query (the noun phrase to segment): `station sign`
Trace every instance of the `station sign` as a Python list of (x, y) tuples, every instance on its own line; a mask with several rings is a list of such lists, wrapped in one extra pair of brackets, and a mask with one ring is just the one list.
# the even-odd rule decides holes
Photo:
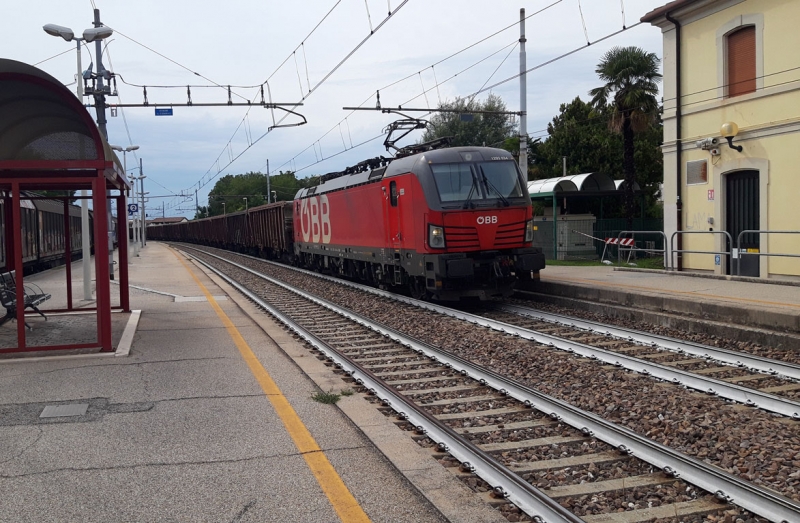
[(128, 210), (129, 214), (133, 214), (138, 212), (138, 204), (134, 203), (132, 203), (127, 205)]
[(169, 107), (171, 108), (155, 108), (155, 115), (158, 116), (173, 116), (173, 108)]

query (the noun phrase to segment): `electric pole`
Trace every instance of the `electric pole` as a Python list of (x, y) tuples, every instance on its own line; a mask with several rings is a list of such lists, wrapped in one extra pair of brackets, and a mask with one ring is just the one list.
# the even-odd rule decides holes
[(525, 44), (526, 44), (525, 29), (525, 10), (523, 7), (520, 11), (520, 36), (519, 40), (520, 44), (520, 118), (519, 141), (520, 152), (519, 153), (519, 166), (527, 182), (528, 178), (527, 153), (527, 93), (526, 76), (527, 64)]

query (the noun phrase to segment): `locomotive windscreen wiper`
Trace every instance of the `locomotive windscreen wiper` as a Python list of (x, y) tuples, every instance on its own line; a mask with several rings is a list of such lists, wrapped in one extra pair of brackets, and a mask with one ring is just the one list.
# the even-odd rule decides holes
[(472, 176), (472, 184), (466, 200), (464, 201), (463, 209), (474, 208), (474, 204), (472, 204), (471, 200), (476, 188), (474, 174), (472, 171), (472, 167), (470, 167), (470, 172)]
[(489, 193), (489, 187), (498, 195), (502, 202), (504, 207), (508, 207), (510, 204), (506, 198), (488, 179), (483, 170), (482, 166), (479, 165), (478, 168), (480, 172), (484, 185), (486, 188), (487, 196)]

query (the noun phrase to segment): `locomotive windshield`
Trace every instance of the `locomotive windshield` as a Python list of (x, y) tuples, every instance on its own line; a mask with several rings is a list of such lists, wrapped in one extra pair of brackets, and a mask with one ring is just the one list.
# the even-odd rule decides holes
[(505, 202), (507, 198), (523, 197), (523, 193), (517, 168), (513, 161), (492, 161), (488, 162), (467, 162), (431, 165), (433, 176), (442, 202), (473, 202), (483, 200), (499, 198)]

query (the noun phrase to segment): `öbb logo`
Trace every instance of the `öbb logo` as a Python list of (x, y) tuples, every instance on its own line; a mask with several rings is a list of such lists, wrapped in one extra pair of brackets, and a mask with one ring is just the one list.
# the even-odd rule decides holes
[(301, 200), (300, 212), (300, 216), (302, 235), (304, 242), (322, 243), (327, 244), (331, 242), (330, 206), (326, 195), (319, 195)]
[(477, 219), (477, 224), (481, 225), (488, 224), (495, 224), (498, 222), (498, 218), (495, 214), (495, 216), (479, 216)]

